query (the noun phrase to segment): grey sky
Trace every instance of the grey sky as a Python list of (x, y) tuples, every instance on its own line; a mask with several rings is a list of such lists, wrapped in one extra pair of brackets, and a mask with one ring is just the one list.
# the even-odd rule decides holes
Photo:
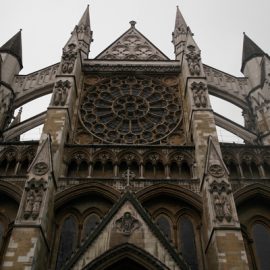
[(70, 37), (70, 33), (78, 22), (88, 4), (90, 4), (90, 13), (91, 27), (94, 34), (94, 41), (91, 47), (90, 59), (94, 57), (129, 28), (129, 21), (133, 20), (137, 21), (137, 28), (170, 58), (174, 60), (173, 47), (170, 37), (174, 27), (176, 8), (178, 4), (187, 23), (195, 35), (195, 39), (202, 52), (202, 59), (204, 63), (231, 74), (241, 76), (240, 70), (242, 53), (243, 32), (245, 31), (249, 37), (255, 41), (265, 52), (270, 52), (270, 20), (269, 16), (270, 0), (155, 0), (54, 0), (1, 0), (0, 33), (0, 46), (4, 43), (21, 28), (23, 29), (22, 35), (23, 45), (23, 62), (24, 68), (20, 74), (29, 73), (60, 61), (62, 48)]

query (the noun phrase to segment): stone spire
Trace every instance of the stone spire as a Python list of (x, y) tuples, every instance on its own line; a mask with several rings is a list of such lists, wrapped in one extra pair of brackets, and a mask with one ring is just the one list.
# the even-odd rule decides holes
[(177, 6), (176, 16), (175, 23), (175, 27), (174, 31), (180, 31), (178, 30), (186, 32), (188, 28), (183, 16), (182, 15), (180, 11), (179, 6)]
[(90, 45), (92, 41), (92, 33), (90, 25), (90, 24), (89, 5), (88, 5), (76, 28), (78, 36), (78, 38), (81, 50), (82, 50), (87, 56), (90, 50)]
[(22, 69), (22, 47), (21, 34), (21, 30), (18, 32), (11, 38), (1, 47), (0, 48), (0, 53), (7, 53), (12, 55), (17, 58), (17, 59)]
[(244, 33), (243, 45), (242, 60), (242, 64), (241, 71), (243, 72), (245, 65), (249, 60), (255, 57), (262, 56), (266, 55), (265, 54), (263, 50), (255, 43)]
[(185, 46), (185, 43), (189, 29), (180, 11), (178, 5), (177, 7), (174, 32), (172, 34), (172, 43), (174, 44), (175, 52), (176, 59), (180, 60), (180, 55), (183, 50)]

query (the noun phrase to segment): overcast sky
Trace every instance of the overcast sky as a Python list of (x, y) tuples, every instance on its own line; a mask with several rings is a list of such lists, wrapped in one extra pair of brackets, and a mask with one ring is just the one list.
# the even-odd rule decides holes
[(73, 28), (78, 22), (88, 4), (90, 5), (90, 18), (94, 41), (91, 46), (90, 58), (93, 58), (129, 28), (129, 21), (135, 20), (137, 29), (141, 32), (170, 58), (174, 60), (173, 47), (171, 42), (175, 19), (176, 8), (178, 4), (187, 23), (194, 34), (195, 39), (202, 52), (203, 63), (237, 76), (241, 76), (240, 72), (242, 52), (243, 32), (256, 42), (264, 51), (270, 53), (270, 20), (269, 16), (270, 6), (270, 0), (163, 0), (42, 0), (1, 0), (0, 33), (0, 45), (2, 45), (21, 28), (22, 30), (23, 60), (23, 69), (20, 74), (27, 74), (60, 61), (63, 47), (67, 41)]

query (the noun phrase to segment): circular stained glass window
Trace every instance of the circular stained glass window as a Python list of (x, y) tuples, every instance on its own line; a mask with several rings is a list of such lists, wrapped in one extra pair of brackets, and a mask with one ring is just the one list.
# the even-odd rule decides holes
[(176, 88), (167, 86), (157, 79), (149, 78), (145, 76), (115, 76), (113, 77), (104, 79), (94, 85), (85, 85), (85, 94), (81, 105), (80, 112), (81, 120), (88, 131), (102, 140), (107, 142), (114, 143), (141, 144), (152, 143), (165, 137), (175, 129), (179, 123), (182, 115), (180, 101), (176, 92)]

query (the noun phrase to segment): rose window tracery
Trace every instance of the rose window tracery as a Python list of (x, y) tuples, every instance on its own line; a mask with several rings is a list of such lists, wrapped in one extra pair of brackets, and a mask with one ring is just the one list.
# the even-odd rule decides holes
[(115, 76), (113, 77), (104, 79), (94, 85), (85, 85), (85, 92), (80, 111), (81, 119), (86, 129), (94, 135), (106, 142), (117, 143), (135, 143), (142, 144), (155, 142), (163, 138), (173, 131), (181, 120), (181, 110), (180, 101), (176, 94), (177, 88), (167, 86), (157, 79), (152, 79), (145, 76)]

